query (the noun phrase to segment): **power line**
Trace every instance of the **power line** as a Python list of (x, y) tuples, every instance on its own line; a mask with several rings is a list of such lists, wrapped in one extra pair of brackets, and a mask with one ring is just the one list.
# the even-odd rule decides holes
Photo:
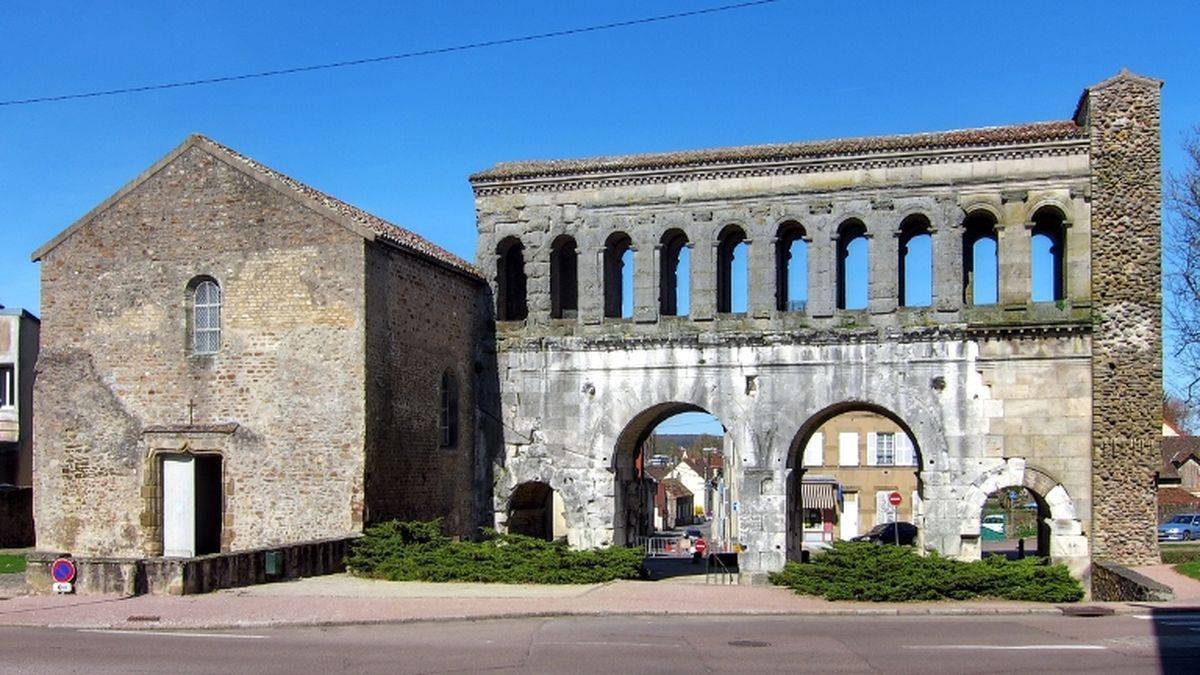
[(101, 97), (223, 83), (388, 62), (528, 42), (635, 26), (743, 9), (776, 3), (781, 0), (754, 0), (740, 3), (575, 28), (389, 55), (215, 77), (104, 90), (0, 101), (0, 106), (12, 106)]

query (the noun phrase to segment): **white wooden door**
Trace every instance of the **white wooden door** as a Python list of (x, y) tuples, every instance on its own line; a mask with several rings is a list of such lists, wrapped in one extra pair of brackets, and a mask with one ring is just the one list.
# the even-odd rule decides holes
[(193, 557), (195, 553), (195, 463), (193, 458), (189, 456), (163, 457), (162, 464), (163, 496), (163, 537), (164, 555), (168, 557)]
[(845, 492), (843, 495), (843, 510), (841, 519), (840, 538), (843, 540), (848, 540), (858, 535), (859, 519), (859, 513), (858, 492)]

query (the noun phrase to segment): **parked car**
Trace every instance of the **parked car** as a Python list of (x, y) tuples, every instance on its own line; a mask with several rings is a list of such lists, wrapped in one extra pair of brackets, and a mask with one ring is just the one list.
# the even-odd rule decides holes
[(686, 536), (694, 540), (702, 537), (702, 533), (700, 529), (696, 528), (690, 528), (686, 530)]
[(897, 528), (899, 544), (910, 546), (914, 544), (918, 529), (914, 524), (906, 522), (896, 522), (894, 523), (885, 523), (877, 525), (865, 534), (853, 538), (852, 541), (868, 541), (877, 544), (895, 544), (897, 540)]
[(1158, 541), (1189, 541), (1195, 539), (1200, 539), (1200, 514), (1191, 513), (1176, 515), (1158, 527)]

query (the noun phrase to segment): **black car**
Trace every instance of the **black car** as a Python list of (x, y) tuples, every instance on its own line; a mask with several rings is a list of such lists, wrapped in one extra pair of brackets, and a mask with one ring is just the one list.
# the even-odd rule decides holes
[(877, 544), (895, 544), (897, 540), (897, 528), (899, 544), (910, 546), (914, 544), (918, 530), (916, 526), (907, 522), (895, 522), (877, 525), (865, 534), (853, 538), (852, 541), (868, 541)]

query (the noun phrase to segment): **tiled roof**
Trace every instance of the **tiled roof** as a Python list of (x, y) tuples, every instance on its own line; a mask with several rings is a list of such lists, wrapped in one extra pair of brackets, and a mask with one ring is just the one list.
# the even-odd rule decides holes
[(1162, 440), (1161, 450), (1162, 454), (1162, 460), (1159, 472), (1160, 478), (1173, 479), (1179, 478), (1176, 468), (1191, 456), (1200, 457), (1200, 436), (1164, 436)]
[(889, 152), (906, 152), (1009, 145), (1066, 140), (1085, 140), (1088, 132), (1072, 120), (1055, 121), (914, 134), (834, 139), (830, 140), (617, 156), (608, 156), (580, 159), (505, 162), (471, 176), (471, 182), (484, 182), (546, 178), (557, 176), (646, 170), (667, 170), (727, 163), (760, 163)]
[(482, 279), (482, 274), (475, 266), (412, 232), (338, 199), (260, 163), (207, 137), (199, 135), (195, 137), (206, 145), (256, 173), (279, 181), (300, 196), (316, 201), (369, 230), (381, 238), (415, 254), (431, 259), (474, 277)]

